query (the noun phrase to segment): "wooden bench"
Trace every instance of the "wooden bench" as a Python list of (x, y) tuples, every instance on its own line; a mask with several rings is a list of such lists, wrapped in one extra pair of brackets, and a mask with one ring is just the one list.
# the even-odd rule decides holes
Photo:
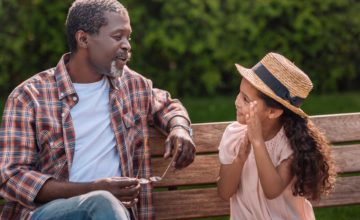
[[(211, 123), (193, 124), (194, 140), (197, 146), (197, 155), (193, 164), (183, 170), (174, 172), (169, 172), (163, 181), (156, 184), (154, 191), (154, 201), (157, 215), (157, 219), (189, 219), (220, 216), (229, 216), (229, 203), (222, 200), (217, 196), (216, 181), (219, 169), (218, 154), (218, 146), (225, 128), (231, 122), (217, 122)], [(348, 114), (340, 114), (312, 116), (311, 118), (316, 125), (324, 132), (328, 139), (334, 146), (332, 151), (338, 168), (339, 176), (336, 183), (335, 189), (329, 196), (321, 198), (320, 202), (312, 202), (314, 207), (325, 207), (356, 204), (360, 204), (360, 113), (352, 113)], [(161, 174), (169, 162), (162, 159), (165, 137), (154, 129), (151, 132), (150, 142), (152, 150), (152, 161), (153, 171), (155, 175)]]
[[(218, 197), (216, 187), (216, 179), (219, 171), (218, 152), (217, 148), (225, 128), (231, 122), (217, 122), (211, 123), (193, 124), (194, 136), (194, 140), (197, 146), (197, 155), (193, 164), (183, 170), (174, 172), (169, 172), (164, 180), (155, 185), (154, 199), (157, 216), (157, 219), (189, 219), (220, 216), (229, 216), (229, 203), (222, 200)], [(360, 113), (352, 113), (350, 114), (324, 115), (310, 117), (315, 122), (326, 135), (330, 142), (334, 144), (333, 153), (338, 169), (339, 175), (334, 192), (327, 197), (322, 198), (319, 203), (313, 203), (314, 207), (325, 207), (356, 204), (360, 204)], [(164, 161), (162, 157), (165, 137), (155, 129), (151, 129), (151, 135), (150, 142), (152, 150), (152, 161), (153, 171), (155, 175), (160, 175), (165, 169), (169, 161)], [(0, 211), (2, 204), (5, 201), (0, 201)], [(351, 172), (351, 176), (346, 174)]]

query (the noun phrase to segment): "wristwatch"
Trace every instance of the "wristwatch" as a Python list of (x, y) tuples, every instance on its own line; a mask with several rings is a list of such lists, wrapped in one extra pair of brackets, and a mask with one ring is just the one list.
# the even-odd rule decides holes
[(175, 125), (171, 127), (170, 131), (172, 131), (174, 128), (179, 127), (183, 128), (184, 129), (189, 132), (190, 137), (193, 137), (193, 131), (191, 127), (180, 124), (175, 124)]

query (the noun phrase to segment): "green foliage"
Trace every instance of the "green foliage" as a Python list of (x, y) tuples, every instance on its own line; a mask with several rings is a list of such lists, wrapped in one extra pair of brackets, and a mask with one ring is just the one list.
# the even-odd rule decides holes
[(137, 68), (151, 76), (157, 84), (180, 94), (213, 94), (217, 92), (235, 91), (238, 86), (237, 74), (233, 63), (240, 63), (247, 67), (251, 67), (269, 51), (276, 51), (283, 54), (292, 60), (311, 76), (318, 91), (338, 91), (345, 88), (358, 86), (351, 81), (356, 78), (356, 67), (359, 76), (359, 69), (360, 57), (359, 52), (360, 17), (358, 13), (360, 6), (359, 1), (341, 0), (328, 0), (324, 1), (316, 0), (303, 1), (271, 0), (241, 1), (236, 0), (178, 1), (157, 0), (153, 1), (146, 1), (128, 0), (127, 5), (132, 16), (135, 44), (134, 63)]
[[(236, 111), (234, 102), (237, 94), (233, 94), (228, 96), (222, 96), (199, 98), (188, 97), (181, 99), (181, 101), (188, 111), (191, 119), (193, 123), (219, 122), (220, 121), (232, 121), (236, 120)], [(309, 115), (333, 114), (355, 112), (360, 112), (360, 92), (351, 92), (353, 93), (327, 94), (320, 95), (312, 94), (307, 98), (301, 108)]]
[(20, 1), (4, 0), (0, 0), (0, 22), (1, 26), (0, 39), (0, 84), (2, 92), (7, 92), (18, 84), (32, 75), (42, 70), (56, 65), (62, 53), (66, 52), (66, 38), (64, 25), (70, 0), (64, 1), (54, 1), (50, 4), (45, 0), (24, 0)]
[[(239, 63), (250, 68), (269, 51), (275, 51), (285, 55), (310, 75), (318, 92), (341, 91), (348, 89), (358, 89), (360, 81), (360, 13), (360, 2), (353, 0), (309, 0), (305, 1), (267, 0), (242, 1), (236, 0), (193, 0), (179, 1), (157, 0), (148, 1), (138, 0), (122, 0), (130, 13), (133, 31), (132, 41), (133, 58), (129, 65), (139, 72), (154, 80), (155, 86), (167, 89), (175, 96), (226, 94), (237, 90), (239, 82), (234, 63)], [(1, 25), (0, 40), (0, 87), (6, 92), (31, 75), (56, 64), (61, 54), (67, 51), (64, 26), (67, 11), (71, 1), (22, 0), (23, 1), (0, 0), (0, 21)]]
[(354, 205), (350, 206), (337, 207), (325, 208), (316, 208), (315, 211), (315, 216), (317, 220), (329, 220), (333, 219), (336, 220), (340, 220), (359, 219), (360, 213), (360, 205)]

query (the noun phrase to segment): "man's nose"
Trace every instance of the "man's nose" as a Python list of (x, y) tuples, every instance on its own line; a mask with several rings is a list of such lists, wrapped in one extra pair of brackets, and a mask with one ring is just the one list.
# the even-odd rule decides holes
[(122, 42), (121, 47), (121, 49), (126, 52), (130, 52), (131, 51), (131, 47), (130, 43), (128, 39), (126, 39)]

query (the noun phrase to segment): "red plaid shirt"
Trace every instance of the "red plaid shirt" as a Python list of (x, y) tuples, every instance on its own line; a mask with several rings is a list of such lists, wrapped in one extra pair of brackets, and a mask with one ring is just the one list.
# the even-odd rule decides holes
[[(0, 151), (1, 183), (0, 194), (6, 201), (1, 215), (1, 219), (28, 219), (31, 215), (31, 211), (40, 206), (34, 200), (45, 181), (51, 178), (67, 181), (69, 177), (69, 171), (72, 165), (75, 145), (75, 133), (70, 113), (70, 109), (78, 103), (78, 97), (66, 69), (65, 64), (69, 59), (69, 54), (65, 54), (61, 59), (56, 67), (37, 74), (17, 87), (8, 98), (3, 115), (0, 133)], [(140, 176), (149, 178), (151, 174), (150, 161), (150, 151), (147, 145), (148, 125), (153, 124), (166, 132), (169, 120), (175, 116), (180, 116), (189, 120), (187, 113), (179, 101), (171, 98), (168, 92), (153, 88), (151, 81), (126, 67), (120, 78), (109, 79), (111, 86), (109, 96), (111, 123), (112, 128), (115, 134), (120, 161), (122, 175), (132, 177), (137, 175), (139, 166), (141, 163)], [(141, 188), (138, 210), (140, 219), (154, 219), (154, 212), (152, 202), (151, 186), (149, 185)], [(145, 162), (140, 162), (145, 151)]]

